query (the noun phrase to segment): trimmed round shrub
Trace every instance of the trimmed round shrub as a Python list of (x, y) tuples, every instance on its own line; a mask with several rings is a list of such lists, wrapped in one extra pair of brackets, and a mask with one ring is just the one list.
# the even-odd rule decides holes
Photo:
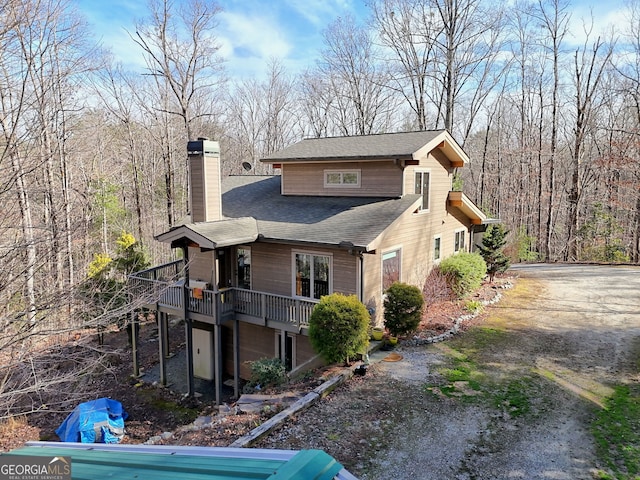
[(462, 298), (479, 289), (487, 272), (487, 266), (483, 258), (478, 253), (473, 253), (461, 252), (445, 259), (441, 262), (439, 267), (441, 272), (446, 276), (450, 284), (450, 288), (458, 298)]
[(368, 331), (370, 316), (365, 306), (353, 295), (348, 296), (338, 293), (323, 296), (312, 312), (309, 323), (309, 339), (314, 350), (322, 356), (326, 362), (331, 363), (342, 361), (349, 363), (349, 359), (361, 353), (365, 353), (369, 339)]
[(394, 282), (386, 291), (386, 297), (384, 300), (384, 320), (385, 326), (389, 331), (392, 336), (396, 336), (408, 334), (416, 330), (421, 320), (422, 316), (424, 301), (422, 293), (418, 287), (400, 282)]

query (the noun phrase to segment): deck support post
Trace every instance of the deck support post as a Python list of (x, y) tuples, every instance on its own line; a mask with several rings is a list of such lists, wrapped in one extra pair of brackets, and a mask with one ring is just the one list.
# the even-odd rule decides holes
[(160, 385), (167, 387), (167, 371), (166, 369), (167, 353), (165, 349), (166, 345), (164, 339), (167, 333), (166, 331), (167, 325), (166, 318), (167, 314), (163, 312), (157, 312), (158, 317), (157, 317), (159, 341), (159, 351)]
[(234, 319), (233, 338), (233, 350), (234, 372), (234, 396), (237, 400), (240, 395), (239, 387), (240, 371), (239, 339), (240, 331), (239, 333), (240, 321), (236, 318)]
[(215, 394), (216, 404), (220, 406), (222, 399), (222, 377), (223, 373), (222, 362), (222, 350), (221, 346), (222, 344), (221, 340), (222, 328), (218, 321), (214, 326), (214, 372)]
[(131, 328), (131, 343), (132, 349), (133, 371), (133, 376), (137, 378), (140, 376), (139, 368), (138, 355), (138, 351), (137, 347), (139, 338), (138, 333), (139, 328), (138, 325), (138, 313), (135, 309), (131, 313), (131, 318), (130, 322)]

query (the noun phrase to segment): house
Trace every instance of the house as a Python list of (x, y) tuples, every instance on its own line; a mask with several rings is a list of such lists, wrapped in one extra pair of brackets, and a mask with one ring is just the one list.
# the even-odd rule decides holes
[[(356, 295), (369, 309), (374, 323), (382, 323), (382, 293), (395, 280), (422, 286), (432, 267), (445, 257), (468, 249), (473, 235), (489, 219), (461, 192), (451, 190), (455, 170), (468, 164), (469, 158), (446, 130), (303, 140), (261, 160), (279, 170), (280, 176), (245, 175), (221, 179), (219, 143), (202, 139), (188, 142), (191, 182), (191, 221), (155, 237), (182, 252), (182, 260), (134, 274), (130, 279), (131, 292), (158, 313), (161, 335), (166, 335), (166, 320), (170, 314), (186, 319), (189, 380), (191, 394), (194, 376), (214, 381), (218, 393), (223, 376), (232, 375), (237, 395), (239, 379), (248, 377), (246, 362), (265, 357), (281, 357), (291, 370), (310, 366), (318, 358), (309, 344), (307, 329), (310, 313), (321, 296), (335, 292)], [(166, 352), (166, 340), (160, 342), (161, 359)]]

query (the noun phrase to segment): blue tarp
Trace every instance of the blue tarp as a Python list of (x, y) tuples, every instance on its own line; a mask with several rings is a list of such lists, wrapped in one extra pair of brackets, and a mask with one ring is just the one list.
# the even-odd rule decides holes
[(102, 398), (79, 404), (67, 417), (56, 431), (62, 442), (101, 443), (119, 443), (124, 435), (124, 421), (128, 415), (124, 410), (120, 402), (107, 398)]

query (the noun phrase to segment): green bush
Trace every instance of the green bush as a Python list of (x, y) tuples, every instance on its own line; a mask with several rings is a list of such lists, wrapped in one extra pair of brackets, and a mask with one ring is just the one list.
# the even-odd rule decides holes
[(259, 386), (262, 388), (273, 386), (277, 387), (287, 382), (286, 367), (280, 358), (263, 358), (255, 361), (249, 362), (251, 374), (249, 383), (251, 387)]
[(424, 302), (424, 298), (420, 289), (414, 286), (399, 282), (394, 282), (386, 291), (386, 296), (384, 300), (384, 322), (391, 335), (395, 336), (407, 334), (416, 330), (421, 320)]
[(359, 301), (355, 295), (346, 296), (339, 293), (323, 296), (313, 310), (309, 322), (309, 338), (312, 346), (329, 364), (341, 361), (346, 361), (360, 353), (365, 353), (369, 338), (368, 331), (370, 316), (365, 306)]
[(458, 298), (462, 298), (478, 289), (481, 285), (483, 279), (487, 272), (487, 267), (483, 258), (477, 253), (460, 252), (443, 260), (440, 265), (440, 270), (448, 279), (452, 290)]

